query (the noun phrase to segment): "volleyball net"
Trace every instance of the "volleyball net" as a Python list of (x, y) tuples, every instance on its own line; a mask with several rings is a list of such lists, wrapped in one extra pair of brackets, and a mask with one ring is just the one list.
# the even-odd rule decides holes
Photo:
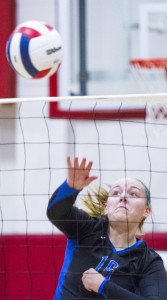
[[(97, 182), (99, 185), (108, 184), (119, 178), (126, 177), (138, 178), (146, 184), (151, 192), (152, 212), (145, 225), (145, 238), (149, 246), (157, 250), (162, 257), (167, 269), (167, 223), (166, 219), (167, 197), (167, 94), (144, 94), (142, 95), (94, 96), (82, 97), (19, 99), (1, 99), (0, 112), (0, 231), (1, 235), (0, 252), (0, 299), (42, 299), (48, 300), (53, 298), (57, 280), (63, 260), (65, 245), (65, 239), (61, 234), (46, 218), (46, 210), (49, 198), (56, 188), (66, 179), (67, 173), (66, 157), (70, 155), (72, 159), (77, 156), (80, 160), (84, 157), (93, 161), (93, 167), (92, 174), (98, 176)], [(51, 105), (56, 107), (57, 115), (50, 117), (49, 110)], [(81, 201), (79, 196), (76, 205), (81, 206)], [(87, 191), (83, 189), (81, 196)]]

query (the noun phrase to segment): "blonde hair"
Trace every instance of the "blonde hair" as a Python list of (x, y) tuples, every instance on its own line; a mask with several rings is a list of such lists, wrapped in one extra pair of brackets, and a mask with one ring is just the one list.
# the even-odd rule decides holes
[(104, 217), (105, 215), (105, 208), (107, 201), (109, 192), (110, 191), (102, 187), (96, 187), (93, 189), (91, 189), (88, 191), (86, 196), (82, 197), (82, 200), (84, 204), (86, 209), (85, 209), (89, 214), (90, 215), (94, 217)]
[[(85, 209), (84, 209), (87, 213), (93, 217), (106, 217), (105, 211), (105, 207), (108, 199), (109, 193), (109, 191), (111, 187), (110, 185), (107, 185), (108, 189), (101, 187), (95, 187), (94, 189), (92, 188), (89, 190), (88, 191), (86, 196), (82, 197), (82, 200), (84, 204)], [(145, 218), (143, 218), (139, 225), (137, 235), (139, 236), (143, 235), (143, 227), (145, 220)], [(150, 208), (150, 198), (148, 200), (148, 196), (146, 190), (146, 186), (143, 184), (144, 189), (146, 194), (147, 200), (147, 204)], [(138, 181), (142, 183), (142, 182), (138, 180)], [(149, 196), (150, 197), (150, 193)]]

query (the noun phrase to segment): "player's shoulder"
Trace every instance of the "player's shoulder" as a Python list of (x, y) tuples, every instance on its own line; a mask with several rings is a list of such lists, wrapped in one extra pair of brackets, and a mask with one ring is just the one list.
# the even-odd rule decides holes
[(154, 266), (158, 265), (157, 266), (163, 265), (163, 262), (161, 257), (154, 249), (149, 247), (145, 241), (144, 242), (143, 240), (142, 245), (144, 252), (143, 250), (142, 260), (142, 264), (145, 270), (146, 268), (147, 270), (148, 266), (149, 266), (149, 267), (154, 265)]
[(151, 258), (162, 258), (160, 256), (156, 251), (156, 250), (150, 247), (149, 246), (143, 239), (142, 243), (143, 247), (145, 250), (145, 255), (149, 256), (151, 260)]

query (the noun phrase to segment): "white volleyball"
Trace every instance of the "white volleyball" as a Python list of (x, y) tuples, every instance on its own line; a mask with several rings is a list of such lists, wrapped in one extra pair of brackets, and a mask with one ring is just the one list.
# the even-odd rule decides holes
[(6, 53), (8, 61), (11, 67), (18, 73), (24, 77), (28, 79), (37, 79), (50, 76), (55, 73), (58, 69), (62, 61), (63, 55), (63, 50), (62, 39), (60, 35), (56, 29), (42, 22), (36, 21), (29, 21), (18, 25), (12, 33), (7, 42), (6, 49)]

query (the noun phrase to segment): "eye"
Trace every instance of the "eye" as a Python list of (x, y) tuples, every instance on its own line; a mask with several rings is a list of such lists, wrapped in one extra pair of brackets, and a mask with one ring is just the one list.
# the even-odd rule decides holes
[(119, 191), (113, 191), (111, 196), (115, 197), (119, 197), (121, 194), (121, 192)]
[(129, 195), (134, 198), (138, 197), (137, 193), (133, 192), (132, 191)]

